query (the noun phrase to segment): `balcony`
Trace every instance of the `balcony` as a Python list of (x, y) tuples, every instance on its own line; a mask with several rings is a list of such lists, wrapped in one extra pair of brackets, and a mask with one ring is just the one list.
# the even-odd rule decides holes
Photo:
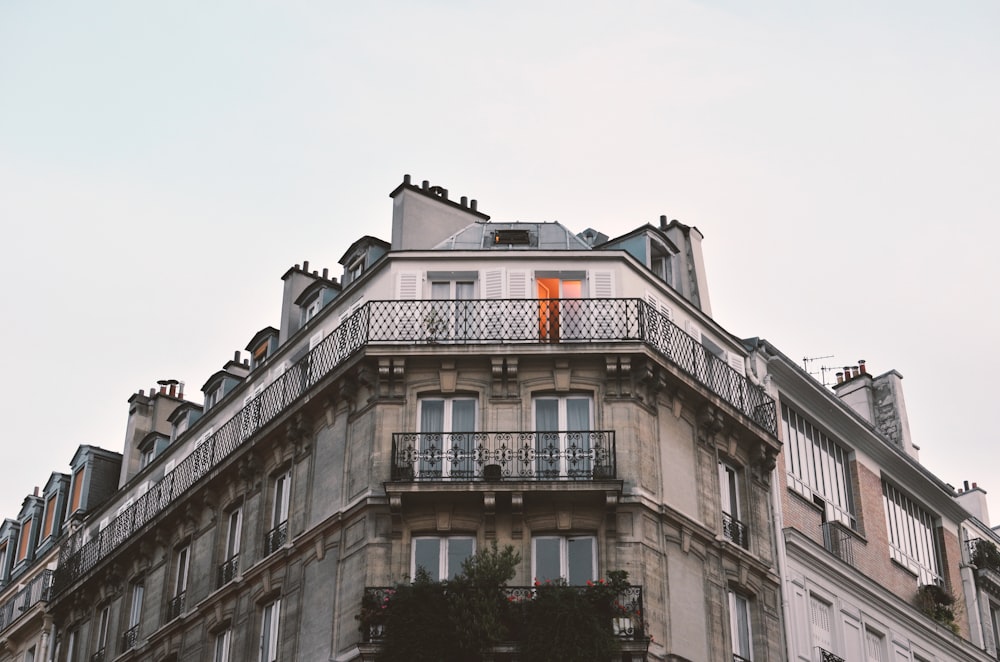
[(103, 646), (90, 656), (90, 662), (104, 662), (105, 658), (106, 650)]
[(545, 345), (583, 343), (642, 343), (666, 361), (737, 410), (774, 438), (777, 428), (775, 400), (642, 299), (585, 299), (417, 301), (372, 301), (359, 308), (308, 353), (267, 386), (170, 471), (89, 540), (81, 529), (63, 543), (52, 589), (57, 596), (125, 544), (135, 534), (246, 443), (254, 439), (265, 426), (283, 414), (307, 392), (365, 347), (380, 345), (430, 346), (443, 345), (494, 344)]
[[(613, 634), (622, 642), (637, 641), (644, 641), (646, 636), (643, 605), (643, 592), (641, 586), (630, 585), (620, 591), (610, 606), (612, 616), (609, 626)], [(362, 638), (366, 643), (380, 643), (385, 635), (384, 614), (383, 609), (388, 606), (395, 592), (393, 587), (366, 587), (363, 602), (367, 607), (362, 609)], [(534, 599), (538, 588), (524, 586), (512, 587), (501, 587), (506, 613), (502, 616), (503, 620), (517, 629), (516, 622), (519, 617), (521, 605)], [(580, 592), (588, 590), (585, 586), (569, 587)], [(516, 632), (511, 632), (512, 636), (516, 636)]]
[(616, 477), (615, 435), (613, 431), (559, 431), (553, 432), (523, 431), (514, 432), (396, 433), (392, 440), (392, 480), (401, 482), (418, 481), (580, 480), (612, 479)]
[(722, 532), (725, 539), (729, 540), (745, 549), (749, 548), (748, 530), (745, 524), (738, 520), (728, 513), (722, 512)]
[(220, 565), (218, 569), (218, 574), (217, 587), (220, 588), (234, 579), (239, 572), (239, 555), (237, 554), (228, 560)]
[(842, 657), (838, 656), (831, 652), (821, 648), (818, 649), (820, 656), (820, 662), (846, 662)]
[(0, 633), (7, 628), (39, 602), (48, 602), (52, 583), (53, 571), (45, 570), (33, 578), (21, 589), (0, 605)]
[(172, 620), (178, 617), (183, 613), (185, 605), (186, 592), (181, 592), (172, 598), (168, 604), (167, 621)]
[(121, 637), (121, 652), (124, 652), (133, 648), (137, 643), (139, 635), (139, 625), (135, 625), (124, 632)]
[(265, 534), (263, 556), (268, 556), (282, 547), (288, 541), (288, 521), (286, 520), (273, 528)]
[(843, 528), (843, 526), (835, 522), (825, 522), (821, 526), (824, 548), (845, 563), (853, 567), (855, 566), (854, 551), (854, 536)]

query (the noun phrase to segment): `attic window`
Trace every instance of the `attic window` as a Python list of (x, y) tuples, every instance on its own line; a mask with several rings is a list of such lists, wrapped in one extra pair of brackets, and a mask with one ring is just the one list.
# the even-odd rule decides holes
[(508, 229), (506, 230), (496, 230), (494, 234), (494, 244), (519, 245), (530, 245), (530, 234), (528, 230), (514, 229)]

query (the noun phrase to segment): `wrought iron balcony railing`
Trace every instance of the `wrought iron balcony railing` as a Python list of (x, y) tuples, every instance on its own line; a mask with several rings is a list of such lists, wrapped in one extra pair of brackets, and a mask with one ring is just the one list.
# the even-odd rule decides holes
[(90, 657), (90, 662), (103, 662), (105, 658), (106, 648), (102, 647), (93, 653)]
[(218, 576), (217, 587), (220, 588), (234, 579), (239, 571), (239, 554), (236, 554), (228, 560), (221, 564), (218, 569)]
[(552, 432), (525, 431), (513, 432), (393, 433), (392, 458), (392, 479), (397, 481), (448, 480), (454, 481), (531, 480), (571, 479), (586, 480), (616, 477), (615, 435), (613, 431), (564, 431)]
[(820, 662), (846, 662), (843, 658), (831, 652), (821, 648), (819, 648), (820, 658)]
[(292, 365), (202, 443), (99, 532), (77, 531), (62, 547), (54, 581), (54, 593), (58, 595), (115, 550), (265, 426), (291, 407), (301, 396), (365, 346), (380, 345), (503, 343), (512, 344), (612, 342), (643, 342), (664, 359), (736, 409), (774, 437), (777, 427), (775, 403), (771, 397), (642, 299), (540, 299), (452, 301), (372, 301), (360, 307), (303, 357)]
[(51, 587), (53, 574), (51, 570), (44, 570), (34, 577), (22, 588), (0, 605), (0, 633), (8, 627), (33, 606), (44, 601), (48, 601)]
[(834, 522), (826, 522), (821, 525), (823, 536), (824, 548), (842, 561), (853, 567), (855, 565), (854, 552), (854, 538), (851, 534), (844, 530), (842, 526)]
[(138, 640), (140, 625), (135, 625), (123, 632), (121, 638), (121, 653), (129, 650), (135, 646)]
[(745, 549), (749, 548), (748, 530), (745, 524), (738, 520), (728, 513), (722, 512), (722, 531), (725, 538)]
[[(610, 606), (612, 632), (623, 641), (644, 639), (645, 634), (642, 586), (631, 585), (620, 591)], [(388, 607), (395, 592), (393, 587), (366, 587), (363, 604), (371, 606), (367, 609), (363, 608), (360, 618), (362, 625), (362, 636), (365, 642), (381, 642), (385, 635), (385, 613), (384, 608)], [(538, 588), (526, 586), (509, 586), (501, 589), (505, 598), (505, 603), (512, 608), (517, 605), (534, 599)], [(574, 588), (580, 591), (586, 591), (587, 587), (579, 586)]]
[(273, 528), (265, 534), (264, 545), (264, 556), (268, 556), (276, 551), (288, 541), (288, 521), (285, 520)]
[(181, 592), (172, 598), (168, 605), (167, 621), (172, 620), (178, 617), (183, 613), (185, 605), (186, 592)]

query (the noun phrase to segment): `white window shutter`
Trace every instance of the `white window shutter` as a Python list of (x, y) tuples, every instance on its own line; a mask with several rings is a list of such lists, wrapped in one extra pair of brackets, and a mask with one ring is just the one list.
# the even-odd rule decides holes
[(727, 352), (727, 360), (729, 365), (738, 373), (743, 376), (745, 376), (745, 361), (743, 356), (732, 352)]
[(646, 303), (654, 310), (659, 312), (669, 320), (673, 320), (672, 313), (672, 309), (659, 299), (656, 294), (648, 290), (647, 289), (645, 296)]
[(482, 293), (484, 299), (500, 299), (504, 298), (504, 290), (505, 270), (502, 268), (484, 270), (482, 279), (483, 281)]
[(688, 320), (685, 324), (685, 331), (691, 336), (699, 343), (701, 343), (702, 337), (702, 333), (699, 327), (692, 322)]
[(508, 298), (515, 299), (524, 299), (530, 297), (529, 289), (530, 277), (529, 272), (525, 270), (508, 270)]
[(419, 286), (421, 282), (421, 273), (416, 271), (402, 271), (397, 274), (396, 289), (396, 300), (412, 300), (420, 298), (419, 293)]
[(591, 297), (596, 298), (612, 298), (614, 295), (614, 272), (609, 270), (602, 270), (598, 271), (592, 271), (590, 275), (591, 279)]

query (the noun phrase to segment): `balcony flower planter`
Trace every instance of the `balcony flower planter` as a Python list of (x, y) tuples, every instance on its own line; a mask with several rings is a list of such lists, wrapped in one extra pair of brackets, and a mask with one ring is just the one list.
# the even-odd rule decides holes
[(483, 478), (487, 481), (500, 481), (502, 477), (501, 465), (497, 464), (486, 464), (483, 469)]

